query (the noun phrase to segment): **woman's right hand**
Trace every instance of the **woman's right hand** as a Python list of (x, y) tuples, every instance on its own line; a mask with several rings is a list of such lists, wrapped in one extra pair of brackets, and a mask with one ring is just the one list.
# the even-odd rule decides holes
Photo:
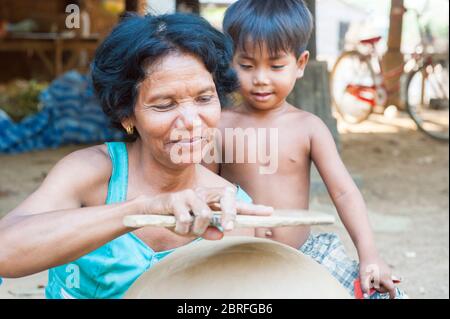
[(246, 203), (237, 200), (235, 188), (230, 187), (220, 187), (216, 188), (198, 188), (194, 190), (189, 189), (174, 193), (161, 194), (151, 198), (143, 195), (138, 199), (142, 201), (142, 209), (141, 213), (146, 214), (174, 215), (176, 219), (176, 225), (173, 231), (180, 235), (190, 236), (191, 235), (200, 236), (206, 239), (213, 240), (221, 239), (224, 233), (216, 227), (211, 227), (210, 225), (214, 212), (211, 207), (219, 208), (222, 212), (221, 221), (221, 225), (225, 231), (231, 231), (234, 227), (234, 222), (237, 214), (254, 215), (260, 215), (264, 216), (272, 214), (273, 208), (271, 207)]

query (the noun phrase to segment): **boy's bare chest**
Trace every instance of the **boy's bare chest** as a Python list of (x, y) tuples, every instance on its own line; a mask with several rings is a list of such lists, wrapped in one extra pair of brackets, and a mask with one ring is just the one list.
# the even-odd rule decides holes
[[(304, 169), (309, 169), (310, 161), (310, 150), (309, 139), (305, 131), (303, 135), (301, 130), (292, 128), (292, 123), (268, 126), (256, 125), (256, 123), (245, 123), (239, 123), (243, 126), (228, 131), (222, 138), (223, 144), (222, 148), (223, 152), (222, 156), (225, 164), (231, 164), (235, 168), (241, 169), (248, 174), (252, 174), (256, 170), (263, 175), (280, 174), (289, 174)], [(249, 126), (254, 124), (254, 128)]]

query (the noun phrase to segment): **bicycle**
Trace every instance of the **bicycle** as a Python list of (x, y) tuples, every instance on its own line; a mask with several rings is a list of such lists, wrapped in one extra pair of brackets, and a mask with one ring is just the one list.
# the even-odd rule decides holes
[(415, 13), (421, 40), (414, 53), (408, 57), (398, 66), (386, 73), (382, 66), (381, 56), (375, 48), (383, 37), (377, 37), (360, 40), (356, 49), (343, 52), (337, 60), (330, 75), (331, 97), (334, 108), (344, 121), (355, 124), (366, 120), (376, 107), (380, 106), (385, 110), (388, 96), (393, 93), (401, 92), (401, 85), (387, 85), (388, 80), (402, 75), (406, 77), (403, 96), (406, 110), (419, 129), (435, 139), (449, 141), (448, 119), (449, 115), (449, 92), (448, 55), (438, 55), (430, 53), (432, 38), (428, 25), (423, 30), (420, 26), (421, 14), (416, 10), (404, 8), (404, 12), (411, 11)]

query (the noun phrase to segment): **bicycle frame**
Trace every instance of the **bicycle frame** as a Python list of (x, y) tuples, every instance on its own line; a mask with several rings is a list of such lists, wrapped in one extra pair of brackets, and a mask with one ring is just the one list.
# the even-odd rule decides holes
[[(371, 41), (361, 42), (360, 44), (369, 49), (369, 53), (363, 53), (361, 49), (357, 51), (362, 55), (363, 59), (369, 66), (372, 70), (374, 78), (374, 85), (370, 86), (357, 85), (349, 84), (347, 88), (347, 92), (359, 100), (369, 104), (372, 108), (378, 105), (384, 105), (388, 95), (394, 94), (399, 92), (401, 88), (400, 84), (396, 83), (390, 86), (386, 83), (391, 79), (397, 78), (403, 74), (423, 65), (427, 65), (432, 64), (432, 57), (422, 52), (425, 52), (428, 45), (426, 33), (418, 26), (421, 41), (417, 48), (415, 53), (411, 54), (411, 57), (392, 69), (386, 72), (382, 64), (382, 56), (377, 53), (376, 47), (377, 41)], [(415, 13), (418, 24), (421, 16), (416, 10), (408, 9)], [(409, 65), (411, 65), (409, 71), (404, 68)], [(406, 8), (404, 12), (408, 10)]]

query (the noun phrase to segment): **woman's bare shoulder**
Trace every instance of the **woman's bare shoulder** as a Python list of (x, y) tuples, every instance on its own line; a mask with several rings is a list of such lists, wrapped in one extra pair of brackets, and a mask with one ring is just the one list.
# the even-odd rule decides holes
[(62, 158), (50, 171), (40, 188), (47, 190), (57, 187), (62, 191), (68, 193), (71, 197), (78, 198), (83, 205), (90, 194), (96, 193), (96, 189), (101, 185), (108, 181), (112, 169), (112, 165), (107, 150), (106, 145), (97, 145), (75, 151)]
[(74, 184), (78, 185), (79, 194), (83, 205), (89, 206), (95, 204), (101, 204), (104, 200), (107, 188), (107, 185), (111, 175), (112, 167), (111, 160), (106, 145), (102, 144), (75, 151), (65, 157), (57, 164), (62, 166), (61, 174), (69, 176)]
[(66, 175), (77, 179), (80, 174), (85, 177), (98, 177), (111, 173), (111, 161), (107, 151), (106, 145), (97, 145), (75, 151), (67, 155), (60, 160), (59, 160), (50, 173), (61, 175)]
[(87, 169), (92, 168), (103, 170), (111, 170), (111, 162), (106, 145), (102, 144), (81, 149), (73, 152), (62, 158), (60, 162), (72, 162), (73, 164), (82, 166)]
[(105, 198), (107, 190), (107, 185), (111, 171), (111, 163), (108, 156), (106, 146), (100, 145), (78, 150), (69, 154), (64, 157), (52, 168), (36, 191), (31, 194), (17, 207), (10, 214), (33, 214), (51, 211), (75, 208), (85, 206), (100, 205)]

